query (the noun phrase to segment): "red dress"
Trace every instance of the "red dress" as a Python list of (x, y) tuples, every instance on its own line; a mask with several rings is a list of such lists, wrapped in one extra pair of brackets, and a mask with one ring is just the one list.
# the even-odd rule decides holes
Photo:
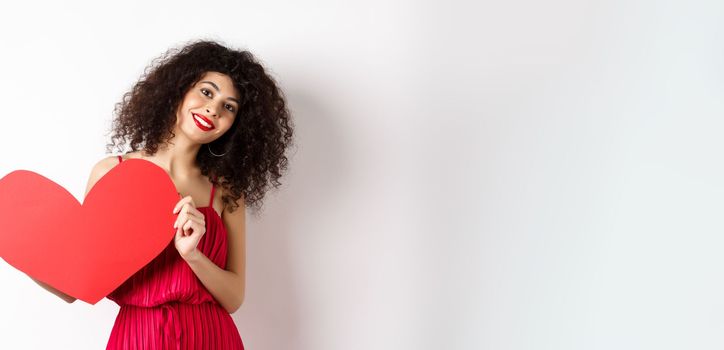
[[(106, 297), (121, 306), (108, 341), (106, 349), (239, 349), (244, 349), (240, 335), (231, 316), (214, 298), (179, 254), (172, 239), (169, 244), (160, 254)], [(227, 260), (227, 232), (222, 220), (216, 211), (211, 205), (215, 189), (212, 185), (210, 206), (196, 208), (204, 214), (206, 222), (206, 232), (199, 241), (197, 248), (218, 266), (225, 269)]]

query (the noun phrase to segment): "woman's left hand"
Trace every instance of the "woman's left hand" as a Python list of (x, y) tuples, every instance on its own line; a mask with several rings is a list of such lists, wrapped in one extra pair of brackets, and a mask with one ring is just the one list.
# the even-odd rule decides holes
[(206, 232), (205, 216), (196, 207), (191, 196), (187, 196), (178, 201), (174, 208), (173, 213), (178, 215), (174, 224), (174, 228), (176, 228), (176, 234), (174, 240), (175, 246), (182, 258), (187, 260), (198, 253), (197, 246), (201, 238)]

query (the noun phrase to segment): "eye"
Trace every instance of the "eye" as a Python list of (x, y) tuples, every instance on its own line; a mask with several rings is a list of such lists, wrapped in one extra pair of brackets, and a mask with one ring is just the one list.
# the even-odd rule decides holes
[(233, 112), (234, 110), (235, 112), (235, 107), (234, 109), (233, 105), (227, 104), (226, 106), (231, 108), (227, 108), (228, 110)]
[(210, 96), (210, 93), (207, 89), (203, 88), (201, 90), (202, 94), (207, 95), (205, 96)]

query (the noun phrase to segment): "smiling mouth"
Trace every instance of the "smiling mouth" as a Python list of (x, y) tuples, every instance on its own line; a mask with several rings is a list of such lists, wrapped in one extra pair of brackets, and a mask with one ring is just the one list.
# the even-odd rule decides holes
[(213, 122), (212, 122), (207, 118), (205, 116), (194, 113), (192, 113), (192, 116), (195, 122), (198, 127), (205, 131), (213, 130), (215, 128)]

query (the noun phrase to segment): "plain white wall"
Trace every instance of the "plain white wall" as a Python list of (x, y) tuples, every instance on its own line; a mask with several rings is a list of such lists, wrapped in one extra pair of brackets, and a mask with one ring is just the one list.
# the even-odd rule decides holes
[[(81, 200), (90, 168), (103, 154), (113, 106), (154, 57), (184, 40), (205, 37), (250, 50), (266, 64), (285, 90), (295, 120), (298, 146), (282, 189), (269, 194), (263, 216), (248, 220), (246, 303), (233, 316), (248, 349), (717, 349), (724, 346), (724, 305), (722, 211), (722, 126), (724, 4), (717, 1), (607, 1), (409, 2), (233, 2), (13, 3), (0, 10), (0, 103), (3, 107), (0, 132), (0, 176), (19, 168), (33, 170), (55, 180)], [(99, 349), (105, 346), (119, 306), (106, 299), (93, 306), (80, 302), (68, 305), (2, 261), (0, 271), (0, 348), (25, 349), (56, 348)]]

